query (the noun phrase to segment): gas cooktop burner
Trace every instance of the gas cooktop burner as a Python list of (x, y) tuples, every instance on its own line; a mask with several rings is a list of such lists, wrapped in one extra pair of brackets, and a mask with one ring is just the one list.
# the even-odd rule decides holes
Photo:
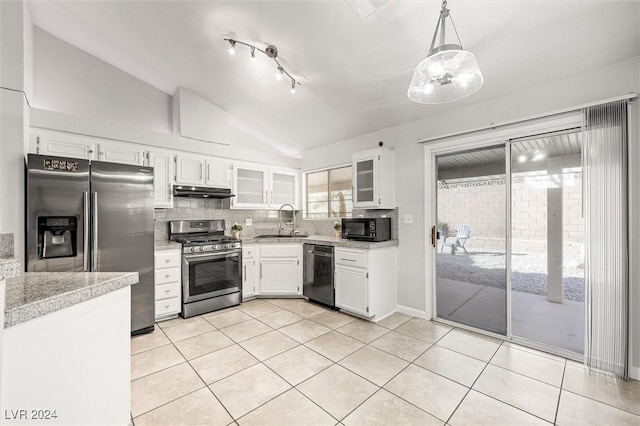
[(224, 235), (224, 220), (203, 220), (199, 221), (170, 221), (170, 240), (182, 243), (184, 255), (191, 255), (203, 253), (237, 251), (241, 250), (242, 245), (240, 240)]
[(192, 245), (206, 243), (212, 243), (231, 242), (238, 241), (233, 238), (228, 236), (220, 235), (191, 236), (186, 235), (184, 236), (174, 236), (173, 240), (177, 242), (181, 243), (185, 245)]

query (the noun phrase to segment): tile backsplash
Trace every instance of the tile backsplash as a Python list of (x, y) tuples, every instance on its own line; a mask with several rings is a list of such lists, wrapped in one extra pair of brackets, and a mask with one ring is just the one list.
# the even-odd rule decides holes
[[(226, 234), (231, 235), (230, 227), (236, 222), (243, 226), (242, 237), (249, 238), (261, 233), (277, 232), (278, 224), (278, 211), (266, 210), (245, 210), (224, 208), (225, 201), (206, 199), (186, 199), (174, 201), (176, 207), (169, 209), (154, 209), (154, 218), (155, 239), (161, 241), (169, 239), (169, 221), (176, 220), (202, 220), (225, 219)], [(302, 219), (302, 211), (297, 211), (296, 216), (296, 227), (311, 235), (325, 235), (330, 236), (334, 235), (333, 223), (340, 218), (320, 219)], [(392, 238), (397, 238), (398, 232), (398, 209), (391, 210), (353, 210), (353, 216), (379, 217), (385, 215), (392, 219)], [(245, 225), (247, 218), (253, 222), (251, 226)], [(285, 212), (290, 215), (289, 211)]]
[(14, 233), (0, 233), (0, 259), (9, 259), (14, 257)]

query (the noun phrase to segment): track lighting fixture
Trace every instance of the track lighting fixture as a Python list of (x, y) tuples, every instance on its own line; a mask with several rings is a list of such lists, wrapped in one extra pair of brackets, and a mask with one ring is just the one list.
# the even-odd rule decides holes
[(277, 71), (275, 75), (277, 80), (282, 80), (286, 75), (291, 81), (291, 87), (290, 91), (292, 94), (296, 93), (296, 85), (301, 86), (301, 83), (298, 81), (288, 72), (284, 68), (277, 59), (278, 55), (278, 50), (275, 46), (271, 45), (268, 46), (263, 50), (251, 44), (236, 40), (235, 39), (225, 38), (224, 40), (229, 42), (230, 46), (229, 51), (230, 55), (235, 55), (235, 48), (236, 44), (244, 45), (250, 48), (250, 57), (252, 62), (256, 60), (256, 51), (258, 51), (270, 58), (273, 59), (277, 66)]

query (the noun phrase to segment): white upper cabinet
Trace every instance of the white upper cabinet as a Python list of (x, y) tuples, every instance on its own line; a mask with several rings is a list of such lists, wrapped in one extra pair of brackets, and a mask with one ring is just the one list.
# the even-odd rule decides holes
[(150, 149), (148, 152), (148, 166), (153, 167), (154, 171), (154, 207), (159, 208), (169, 208), (173, 207), (173, 195), (172, 191), (173, 173), (173, 153), (169, 151)]
[(37, 154), (86, 159), (92, 160), (97, 159), (96, 150), (96, 141), (94, 138), (62, 132), (51, 131), (34, 128), (31, 131), (31, 138), (29, 152)]
[(108, 162), (136, 165), (144, 165), (145, 150), (143, 146), (135, 144), (129, 144), (113, 142), (100, 142), (99, 147), (98, 160)]
[(298, 208), (297, 195), (299, 191), (298, 186), (298, 173), (294, 171), (278, 169), (270, 169), (269, 173), (270, 189), (270, 195), (269, 204), (273, 207), (278, 207), (287, 203), (293, 205), (296, 209)]
[(176, 171), (175, 180), (175, 184), (197, 185), (204, 186), (204, 157), (200, 156), (187, 155), (180, 153), (175, 156)]
[(359, 152), (352, 154), (353, 186), (353, 204), (354, 208), (384, 209), (395, 209), (394, 159), (394, 152), (385, 148), (378, 148)]
[(277, 209), (284, 204), (291, 204), (298, 210), (299, 174), (296, 170), (269, 168), (258, 165), (236, 164), (233, 170), (233, 187), (236, 197), (232, 201), (232, 208), (248, 208)]
[(231, 188), (231, 163), (222, 159), (214, 158), (207, 158), (205, 166), (206, 170), (205, 183), (208, 186), (219, 188)]

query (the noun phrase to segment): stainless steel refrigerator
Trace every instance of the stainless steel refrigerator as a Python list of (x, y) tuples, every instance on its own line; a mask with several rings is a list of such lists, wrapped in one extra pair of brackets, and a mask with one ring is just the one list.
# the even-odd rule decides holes
[(153, 171), (151, 167), (136, 166), (87, 160), (29, 154), (27, 158), (26, 201), (26, 272), (139, 272), (139, 282), (131, 287), (131, 334), (139, 334), (153, 330), (155, 315), (154, 294)]

